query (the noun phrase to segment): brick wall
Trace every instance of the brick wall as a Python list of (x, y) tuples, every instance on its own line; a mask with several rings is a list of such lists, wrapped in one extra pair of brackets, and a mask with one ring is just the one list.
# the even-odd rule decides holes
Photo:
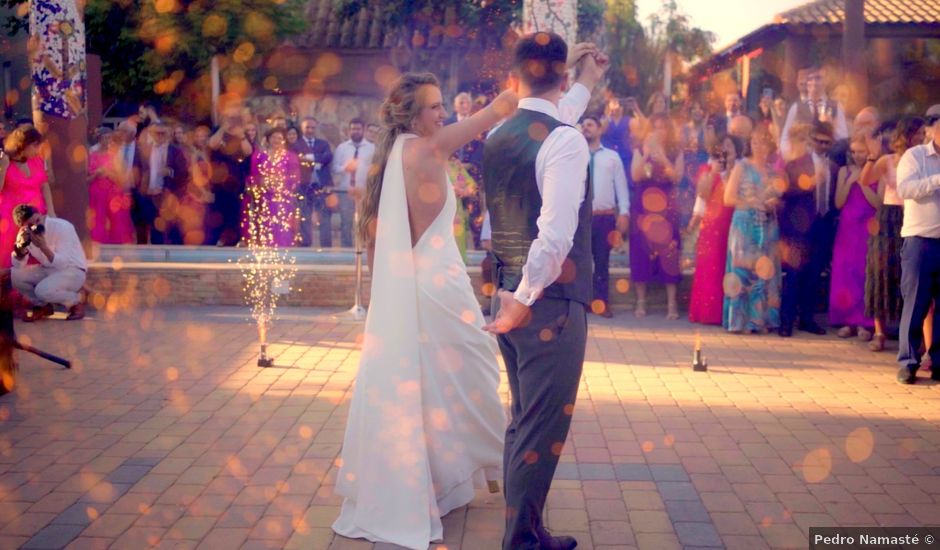
[[(88, 274), (89, 305), (96, 309), (116, 310), (161, 305), (244, 305), (243, 272), (237, 264), (197, 264), (145, 262), (124, 264), (112, 262), (91, 264)], [(285, 306), (347, 307), (352, 305), (355, 279), (354, 266), (305, 265), (297, 267), (291, 291), (278, 302)], [(635, 297), (628, 284), (628, 269), (613, 269), (611, 273), (611, 301), (614, 309), (632, 307)], [(649, 301), (652, 307), (664, 307), (665, 297), (661, 285), (651, 285)], [(480, 269), (470, 266), (469, 273), (481, 304), (484, 300)], [(680, 303), (685, 303), (691, 278), (686, 277), (680, 287)], [(368, 304), (369, 276), (365, 272), (363, 284), (363, 303)]]

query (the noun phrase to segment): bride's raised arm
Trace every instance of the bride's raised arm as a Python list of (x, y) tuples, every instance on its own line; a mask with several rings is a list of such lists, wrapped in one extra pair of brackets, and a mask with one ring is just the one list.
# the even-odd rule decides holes
[(461, 121), (445, 126), (430, 137), (431, 145), (439, 159), (446, 159), (450, 157), (459, 149), (494, 126), (500, 121), (510, 116), (515, 112), (518, 101), (518, 97), (514, 91), (508, 89), (497, 96), (490, 104), (473, 115)]

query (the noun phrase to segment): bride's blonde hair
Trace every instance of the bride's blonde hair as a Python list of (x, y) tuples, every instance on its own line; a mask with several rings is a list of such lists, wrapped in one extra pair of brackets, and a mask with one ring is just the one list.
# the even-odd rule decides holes
[(375, 230), (384, 174), (390, 152), (396, 140), (401, 134), (413, 131), (412, 126), (422, 107), (418, 99), (418, 92), (421, 87), (427, 85), (439, 86), (439, 80), (431, 73), (405, 73), (395, 84), (380, 109), (380, 129), (372, 164), (368, 174), (365, 193), (361, 208), (358, 230), (361, 241), (367, 245), (375, 242)]

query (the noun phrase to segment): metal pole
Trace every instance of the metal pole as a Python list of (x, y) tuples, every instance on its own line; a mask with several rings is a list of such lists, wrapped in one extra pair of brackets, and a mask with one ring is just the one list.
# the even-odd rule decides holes
[(355, 233), (354, 234), (356, 275), (355, 284), (355, 293), (354, 304), (347, 312), (354, 320), (364, 320), (368, 311), (361, 305), (362, 281), (362, 256), (363, 252), (358, 229), (359, 221), (359, 204), (357, 203), (354, 213), (354, 221), (353, 225)]

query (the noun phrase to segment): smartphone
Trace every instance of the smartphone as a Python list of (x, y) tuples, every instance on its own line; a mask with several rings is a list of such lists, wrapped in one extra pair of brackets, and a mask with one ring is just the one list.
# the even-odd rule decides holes
[(627, 115), (632, 116), (636, 109), (637, 103), (635, 97), (628, 97), (620, 100), (622, 106), (623, 104), (624, 111)]
[(771, 99), (775, 98), (774, 97), (774, 92), (773, 88), (765, 87), (762, 92), (762, 96)]

